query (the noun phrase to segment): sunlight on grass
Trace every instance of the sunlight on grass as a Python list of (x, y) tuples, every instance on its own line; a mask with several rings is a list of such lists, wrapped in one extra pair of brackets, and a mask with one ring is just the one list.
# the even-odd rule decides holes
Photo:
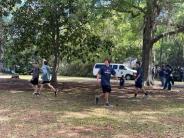
[(131, 112), (132, 114), (141, 116), (142, 115), (152, 115), (165, 114), (164, 112), (158, 111), (153, 111), (149, 110), (151, 111), (133, 111)]
[(91, 116), (87, 113), (83, 112), (65, 112), (63, 116), (62, 114), (62, 118), (68, 118), (73, 117), (81, 119), (84, 118), (89, 117)]
[[(58, 81), (80, 81), (78, 82), (83, 81), (89, 81), (94, 80), (94, 78), (90, 78), (78, 77), (72, 77), (62, 76), (58, 76)], [(30, 75), (20, 75), (20, 79), (30, 80), (32, 76)], [(41, 75), (40, 74), (40, 76), (41, 76)], [(7, 77), (8, 77), (8, 76), (7, 75)], [(10, 77), (10, 76), (9, 75), (9, 77)]]
[(10, 90), (12, 91), (8, 91), (13, 94), (20, 93), (24, 93), (24, 91), (16, 91)]

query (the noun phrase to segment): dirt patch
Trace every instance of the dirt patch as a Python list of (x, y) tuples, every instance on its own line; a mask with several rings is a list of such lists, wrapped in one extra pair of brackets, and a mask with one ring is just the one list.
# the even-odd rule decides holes
[(54, 113), (44, 112), (37, 111), (31, 110), (33, 111), (27, 112), (25, 113), (20, 116), (19, 115), (17, 119), (22, 121), (26, 123), (42, 124), (42, 125), (56, 122), (56, 117), (52, 114)]

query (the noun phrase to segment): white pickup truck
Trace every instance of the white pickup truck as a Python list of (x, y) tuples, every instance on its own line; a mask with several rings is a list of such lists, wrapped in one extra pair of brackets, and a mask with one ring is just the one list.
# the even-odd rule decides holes
[[(137, 71), (129, 68), (123, 65), (124, 64), (111, 63), (110, 66), (115, 70), (116, 74), (116, 76), (120, 78), (120, 77), (124, 76), (126, 80), (128, 80), (135, 79), (135, 78)], [(93, 74), (95, 77), (98, 73), (100, 68), (106, 64), (102, 63), (96, 63), (93, 68)]]

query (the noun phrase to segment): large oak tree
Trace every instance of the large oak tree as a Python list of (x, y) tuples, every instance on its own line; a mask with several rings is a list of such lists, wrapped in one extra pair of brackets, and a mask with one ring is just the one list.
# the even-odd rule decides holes
[[(139, 16), (142, 20), (142, 26), (141, 24), (140, 28), (142, 31), (142, 37), (143, 41), (142, 45), (142, 61), (144, 72), (144, 78), (148, 85), (151, 84), (152, 80), (151, 74), (152, 64), (152, 51), (154, 44), (164, 37), (170, 36), (173, 35), (184, 32), (184, 26), (183, 13), (179, 12), (183, 9), (184, 5), (182, 0), (130, 0), (112, 0), (111, 7), (114, 10), (121, 12), (128, 13), (130, 14), (132, 18), (138, 17)], [(164, 28), (166, 29), (161, 32), (159, 28)]]

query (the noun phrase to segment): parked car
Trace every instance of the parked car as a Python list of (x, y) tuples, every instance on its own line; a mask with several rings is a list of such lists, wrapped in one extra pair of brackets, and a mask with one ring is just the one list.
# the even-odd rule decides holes
[[(135, 78), (137, 71), (125, 66), (126, 65), (114, 63), (111, 63), (110, 66), (115, 70), (116, 74), (116, 75), (118, 78), (122, 77), (122, 75), (124, 76), (126, 80), (128, 80), (135, 79)], [(100, 68), (104, 66), (104, 63), (96, 63), (93, 68), (93, 74), (95, 77), (98, 73)]]

